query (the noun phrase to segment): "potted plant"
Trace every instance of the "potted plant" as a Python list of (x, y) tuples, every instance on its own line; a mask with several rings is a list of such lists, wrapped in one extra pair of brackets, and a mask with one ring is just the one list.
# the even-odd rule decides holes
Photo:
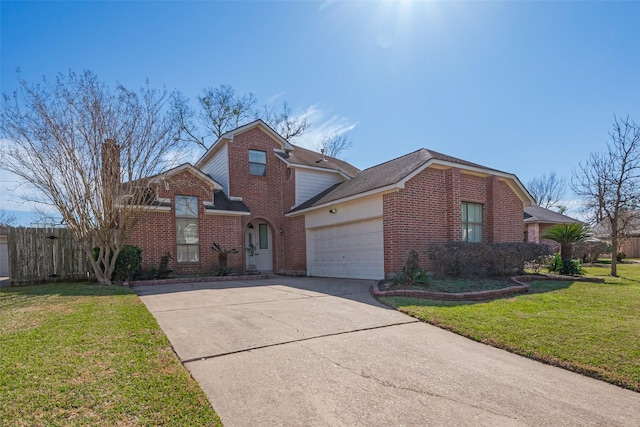
[(249, 262), (247, 266), (247, 272), (250, 274), (257, 273), (257, 265), (256, 258), (259, 254), (257, 251), (257, 247), (252, 243), (250, 243), (248, 247), (245, 248), (247, 252), (249, 255)]
[(227, 275), (230, 271), (227, 266), (227, 262), (228, 254), (234, 254), (238, 253), (237, 249), (223, 249), (220, 244), (214, 242), (211, 248), (213, 251), (218, 253), (218, 262), (219, 272), (223, 275)]

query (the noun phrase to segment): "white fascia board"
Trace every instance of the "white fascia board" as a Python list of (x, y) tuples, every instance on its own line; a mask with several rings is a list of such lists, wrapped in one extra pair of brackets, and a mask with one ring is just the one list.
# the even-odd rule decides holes
[(215, 209), (205, 208), (205, 214), (217, 215), (226, 216), (247, 216), (252, 214), (249, 212), (239, 211), (235, 211), (219, 210)]
[(292, 163), (288, 161), (280, 156), (277, 156), (280, 160), (284, 162), (288, 167), (293, 168), (306, 169), (323, 172), (339, 174), (347, 180), (353, 179), (339, 170), (323, 168), (306, 165), (301, 165), (296, 163)]
[(326, 208), (337, 204), (347, 202), (358, 199), (370, 196), (377, 194), (384, 194), (394, 192), (404, 188), (404, 184), (397, 183), (388, 186), (382, 187), (365, 192), (343, 198), (338, 199), (323, 203), (323, 204), (304, 209), (296, 212), (290, 213), (285, 214), (285, 217), (292, 217), (311, 212), (315, 210)]
[(137, 205), (130, 205), (114, 204), (114, 207), (118, 208), (122, 208), (125, 207), (131, 209), (139, 210), (143, 211), (166, 212), (170, 212), (172, 207), (168, 206), (159, 206)]

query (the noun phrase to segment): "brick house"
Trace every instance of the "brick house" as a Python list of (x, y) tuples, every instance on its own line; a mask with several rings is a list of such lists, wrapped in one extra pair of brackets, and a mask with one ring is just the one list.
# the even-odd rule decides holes
[[(175, 255), (170, 267), (177, 273), (206, 273), (216, 264), (217, 255), (210, 247), (216, 242), (226, 249), (238, 249), (238, 254), (229, 254), (228, 265), (241, 272), (254, 265), (261, 271), (317, 276), (379, 279), (401, 270), (409, 250), (423, 251), (427, 243), (459, 240), (497, 242), (521, 242), (523, 238), (523, 208), (532, 204), (531, 198), (516, 176), (435, 152), (423, 149), (362, 171), (343, 161), (290, 144), (262, 121), (257, 120), (221, 136), (194, 166), (186, 164), (152, 178), (156, 199), (137, 227), (129, 242), (143, 248), (143, 268), (158, 266), (160, 257), (168, 251)], [(247, 250), (253, 246), (255, 256)]]
[(524, 208), (524, 241), (532, 243), (544, 243), (554, 248), (560, 245), (556, 242), (551, 240), (541, 238), (541, 236), (546, 230), (555, 225), (562, 224), (570, 224), (572, 223), (585, 224), (578, 220), (560, 213), (536, 205), (532, 205)]

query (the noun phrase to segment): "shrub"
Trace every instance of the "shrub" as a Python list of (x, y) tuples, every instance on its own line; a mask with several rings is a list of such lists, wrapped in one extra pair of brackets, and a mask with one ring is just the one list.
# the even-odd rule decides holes
[(564, 262), (561, 257), (560, 253), (556, 253), (553, 257), (549, 262), (547, 266), (549, 272), (553, 272), (571, 275), (581, 275), (584, 273), (582, 269), (582, 263), (580, 259), (572, 259), (569, 264), (569, 266), (565, 271), (564, 266)]
[[(112, 280), (117, 281), (129, 281), (136, 277), (141, 272), (142, 258), (142, 249), (133, 245), (126, 245), (121, 248), (121, 250), (116, 260), (114, 271), (112, 276)], [(100, 249), (94, 246), (93, 251), (94, 260), (98, 259)]]
[(172, 258), (171, 252), (167, 251), (161, 258), (159, 267), (157, 273), (157, 278), (163, 279), (169, 277), (169, 276), (172, 271), (172, 270), (168, 268), (169, 263)]
[(543, 258), (551, 254), (550, 246), (544, 244), (524, 243), (483, 243), (461, 242), (448, 242), (428, 245), (426, 253), (431, 262), (431, 266), (436, 274), (445, 276), (464, 277), (497, 277), (523, 273), (525, 264), (531, 262), (540, 263)]
[(623, 260), (627, 258), (626, 254), (623, 252), (618, 252), (616, 256), (616, 258), (618, 262), (622, 262)]
[(129, 281), (136, 277), (141, 272), (142, 258), (142, 249), (136, 246), (130, 245), (124, 245), (117, 257), (114, 272), (114, 279), (122, 281)]
[(562, 271), (563, 263), (559, 252), (558, 252), (554, 254), (554, 255), (549, 261), (547, 265), (547, 269), (551, 272), (556, 272), (558, 273)]
[(592, 239), (588, 239), (574, 244), (574, 256), (586, 263), (595, 263), (600, 255), (610, 253), (612, 248), (609, 243), (594, 238)]
[(419, 257), (418, 252), (413, 250), (408, 253), (406, 261), (402, 271), (396, 274), (391, 280), (393, 284), (424, 284), (428, 283), (428, 274), (426, 271), (419, 267)]

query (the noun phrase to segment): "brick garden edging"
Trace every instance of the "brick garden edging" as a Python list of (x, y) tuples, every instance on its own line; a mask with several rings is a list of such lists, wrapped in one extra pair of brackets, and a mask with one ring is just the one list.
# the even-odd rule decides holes
[(567, 276), (529, 275), (523, 275), (509, 278), (517, 285), (499, 289), (480, 291), (457, 293), (435, 292), (419, 290), (402, 290), (380, 291), (378, 284), (371, 285), (370, 294), (375, 298), (395, 296), (399, 296), (430, 300), (447, 301), (482, 301), (529, 292), (530, 286), (525, 281), (542, 280), (573, 281), (581, 281), (597, 283), (604, 283), (604, 278), (586, 278)]
[(144, 286), (151, 285), (174, 284), (186, 283), (205, 282), (218, 282), (240, 280), (250, 280), (267, 279), (269, 275), (263, 274), (256, 275), (228, 276), (212, 276), (194, 277), (190, 278), (180, 277), (164, 279), (158, 279), (134, 281), (129, 282), (124, 286)]

